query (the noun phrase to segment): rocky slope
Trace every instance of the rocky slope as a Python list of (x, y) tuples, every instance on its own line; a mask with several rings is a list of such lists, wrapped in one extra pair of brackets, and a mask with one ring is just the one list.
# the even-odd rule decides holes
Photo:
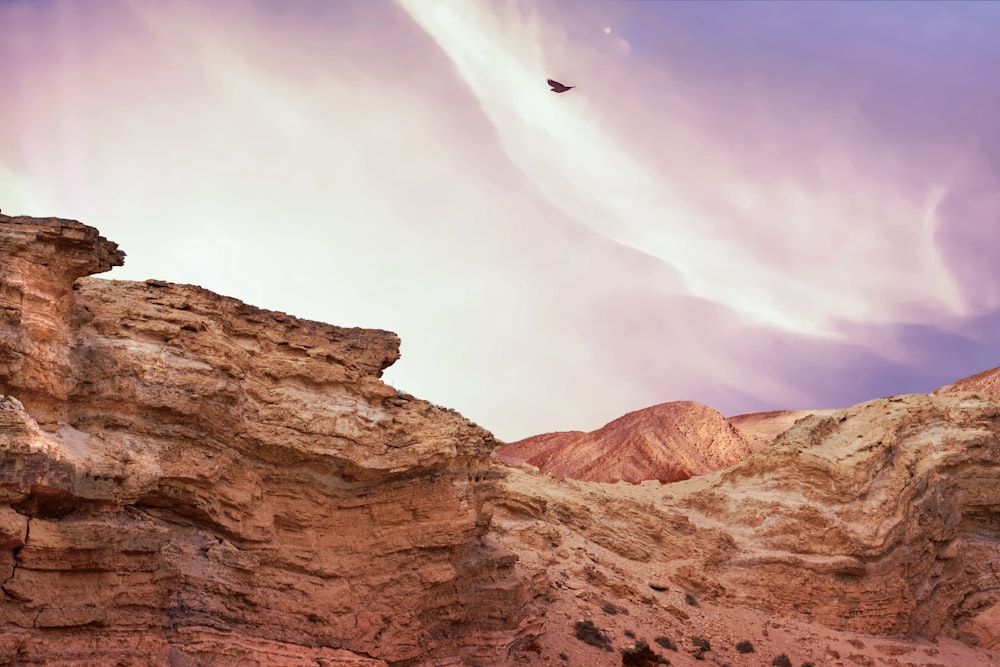
[[(704, 664), (699, 657), (733, 665), (766, 665), (783, 652), (797, 665), (1000, 665), (1000, 588), (996, 559), (1000, 543), (1000, 395), (959, 393), (939, 396), (909, 396), (876, 400), (850, 409), (806, 418), (784, 433), (775, 444), (727, 470), (671, 484), (611, 485), (552, 478), (524, 467), (511, 476), (493, 524), (528, 567), (545, 568), (550, 582), (548, 632), (538, 641), (542, 660), (565, 653), (573, 664), (618, 665), (621, 659), (572, 637), (575, 622), (591, 620), (617, 650), (642, 639), (676, 665)], [(741, 654), (735, 647), (742, 640), (756, 646), (754, 654)], [(676, 652), (653, 643), (658, 636), (673, 641)], [(693, 642), (708, 639), (712, 650), (703, 652)]]
[[(494, 438), (456, 413), (401, 394), (378, 379), (398, 355), (398, 338), (388, 332), (339, 328), (258, 309), (195, 287), (152, 281), (133, 283), (84, 278), (122, 262), (123, 254), (93, 229), (72, 221), (0, 217), (0, 665), (319, 665), (323, 666), (650, 665), (658, 652), (676, 667), (707, 664), (764, 667), (785, 653), (794, 665), (928, 667), (1000, 664), (1000, 483), (1000, 393), (952, 392), (881, 399), (841, 411), (760, 413), (727, 419), (702, 405), (678, 402), (631, 414), (596, 432), (608, 446), (601, 460), (570, 459), (581, 473), (654, 470), (696, 476), (672, 483), (607, 484), (561, 478), (494, 462)], [(595, 434), (556, 434), (520, 454), (545, 454), (574, 441), (583, 453), (595, 451)]]
[(612, 483), (622, 481), (636, 483), (647, 480), (674, 482), (726, 468), (767, 446), (782, 432), (813, 411), (779, 411), (742, 415), (727, 419), (715, 410), (694, 402), (682, 401), (661, 404), (629, 413), (592, 432), (561, 432), (538, 435), (503, 446), (498, 452), (498, 458), (512, 465), (527, 463), (546, 473), (580, 480)]
[(974, 391), (1000, 393), (1000, 367), (981, 372), (936, 389), (933, 393), (940, 394), (953, 393), (967, 391)]
[(258, 309), (195, 287), (152, 281), (137, 283), (81, 278), (122, 263), (123, 253), (91, 228), (69, 220), (0, 217), (0, 557), (0, 664), (35, 665), (398, 665), (503, 664), (512, 646), (540, 631), (530, 605), (533, 581), (517, 569), (515, 557), (490, 535), (488, 506), (497, 501), (501, 472), (491, 460), (492, 436), (457, 414), (399, 393), (379, 380), (382, 370), (398, 358), (398, 338), (388, 332), (339, 328)]

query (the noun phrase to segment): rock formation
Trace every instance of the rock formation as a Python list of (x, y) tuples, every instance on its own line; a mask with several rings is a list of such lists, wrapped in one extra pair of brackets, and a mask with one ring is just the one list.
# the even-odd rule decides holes
[(199, 288), (156, 281), (137, 283), (82, 278), (123, 263), (123, 254), (92, 228), (69, 220), (0, 217), (0, 555), (0, 664), (37, 665), (253, 665), (394, 665), (503, 664), (512, 646), (540, 630), (530, 610), (531, 580), (516, 569), (516, 559), (489, 534), (489, 506), (496, 500), (502, 473), (489, 456), (495, 444), (490, 434), (455, 413), (399, 393), (378, 378), (398, 358), (399, 340), (389, 332), (335, 327), (258, 309)]
[(662, 652), (675, 667), (709, 664), (766, 667), (785, 655), (796, 665), (931, 667), (1000, 663), (1000, 568), (1000, 393), (961, 391), (995, 387), (985, 373), (930, 394), (881, 399), (840, 411), (758, 413), (729, 418), (696, 403), (671, 403), (632, 413), (592, 433), (550, 434), (507, 446), (499, 458), (540, 463), (543, 471), (638, 484), (610, 484), (566, 479), (495, 461), (491, 434), (452, 412), (396, 391), (378, 378), (399, 357), (399, 340), (389, 332), (334, 327), (252, 307), (202, 289), (152, 280), (140, 283), (87, 279), (124, 261), (117, 247), (80, 222), (0, 217), (0, 665), (195, 665), (449, 666), (650, 664)]
[[(842, 411), (808, 417), (780, 436), (776, 443), (727, 470), (671, 484), (611, 485), (556, 479), (522, 468), (512, 475), (493, 523), (526, 565), (546, 569), (552, 585), (550, 621), (562, 619), (564, 637), (571, 636), (573, 619), (588, 618), (616, 636), (615, 647), (632, 642), (625, 630), (650, 644), (658, 634), (681, 638), (711, 637), (718, 661), (742, 665), (769, 665), (778, 648), (749, 657), (735, 653), (735, 642), (750, 638), (760, 646), (771, 646), (784, 633), (782, 648), (800, 662), (829, 665), (949, 665), (1000, 664), (1000, 623), (1000, 572), (995, 565), (1000, 541), (1000, 395), (961, 393), (937, 396), (916, 395), (877, 400)], [(599, 655), (598, 650), (570, 640), (559, 645), (577, 649), (579, 661)], [(939, 656), (946, 645), (952, 653), (946, 661)]]
[(688, 400), (661, 404), (629, 413), (590, 433), (577, 431), (543, 434), (505, 445), (497, 453), (500, 459), (512, 465), (527, 463), (548, 474), (587, 481), (636, 483), (647, 480), (674, 482), (726, 468), (769, 445), (777, 435), (791, 426), (795, 421), (814, 413), (810, 411), (779, 411), (742, 415), (728, 419), (709, 407)]

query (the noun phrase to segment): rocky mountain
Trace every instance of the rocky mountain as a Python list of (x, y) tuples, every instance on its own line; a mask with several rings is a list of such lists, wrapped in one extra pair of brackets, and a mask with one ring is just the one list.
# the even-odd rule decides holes
[(531, 581), (515, 572), (515, 557), (490, 537), (487, 506), (498, 498), (501, 473), (489, 456), (495, 444), (490, 434), (455, 413), (396, 392), (378, 378), (398, 356), (398, 338), (389, 332), (335, 327), (251, 307), (196, 287), (153, 281), (138, 283), (81, 278), (122, 263), (123, 254), (93, 229), (70, 220), (0, 217), (0, 637), (0, 665), (11, 655), (17, 665), (196, 664), (284, 665), (499, 664), (516, 641), (538, 630), (530, 609)]
[(496, 455), (503, 461), (515, 465), (527, 463), (548, 474), (582, 480), (611, 483), (621, 481), (636, 483), (647, 480), (674, 482), (726, 468), (767, 446), (782, 432), (815, 411), (778, 411), (746, 414), (727, 419), (713, 409), (688, 400), (661, 404), (629, 413), (592, 432), (559, 432), (534, 436), (503, 446)]
[[(139, 283), (86, 278), (121, 263), (124, 255), (94, 229), (70, 220), (0, 217), (0, 665), (78, 667), (103, 665), (397, 667), (720, 665), (941, 667), (1000, 664), (1000, 524), (1000, 393), (963, 391), (881, 399), (840, 411), (763, 413), (729, 418), (695, 403), (673, 403), (630, 414), (591, 434), (552, 434), (521, 454), (603, 450), (619, 471), (640, 473), (646, 465), (691, 476), (673, 483), (605, 484), (546, 475), (533, 466), (503, 464), (492, 455), (500, 443), (458, 414), (401, 393), (380, 381), (382, 371), (399, 357), (399, 339), (389, 332), (336, 327), (259, 309), (196, 287), (151, 280)], [(571, 462), (584, 475), (602, 468), (582, 456)]]

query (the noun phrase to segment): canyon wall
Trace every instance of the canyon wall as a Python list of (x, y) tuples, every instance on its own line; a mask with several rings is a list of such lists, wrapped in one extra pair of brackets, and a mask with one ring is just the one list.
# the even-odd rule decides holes
[(491, 435), (454, 412), (397, 392), (378, 378), (399, 357), (399, 340), (393, 333), (331, 326), (259, 309), (199, 288), (151, 280), (140, 284), (83, 277), (121, 264), (125, 255), (93, 229), (72, 220), (0, 217), (0, 577), (0, 664), (9, 655), (16, 664), (502, 665), (512, 647), (540, 632), (538, 619), (529, 612), (533, 582), (488, 531), (502, 471), (489, 457), (496, 444)]

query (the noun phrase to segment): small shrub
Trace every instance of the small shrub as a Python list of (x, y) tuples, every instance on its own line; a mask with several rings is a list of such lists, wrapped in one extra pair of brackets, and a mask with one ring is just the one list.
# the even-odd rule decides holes
[(772, 666), (777, 667), (793, 667), (792, 662), (786, 654), (782, 653), (775, 657), (772, 661)]
[(678, 650), (676, 645), (668, 637), (664, 636), (656, 637), (654, 641), (660, 646), (666, 649), (674, 651)]
[(736, 644), (735, 648), (739, 653), (744, 654), (754, 653), (755, 651), (753, 644), (748, 640), (743, 640)]
[(693, 595), (688, 592), (685, 596), (685, 601), (688, 605), (693, 606), (698, 606), (697, 601)]
[(559, 658), (564, 661), (568, 661), (568, 655), (564, 652), (560, 652), (558, 655)]
[(802, 663), (801, 667), (814, 667), (814, 663), (810, 661), (808, 661)]
[(631, 639), (635, 639), (636, 637), (635, 633), (631, 630), (625, 630), (624, 632), (625, 636)]
[(610, 615), (618, 615), (618, 609), (611, 603), (605, 603), (601, 608), (602, 611)]
[(661, 664), (670, 665), (669, 661), (664, 658), (659, 654), (655, 654), (645, 642), (641, 641), (637, 641), (634, 648), (628, 649), (622, 649), (622, 667), (646, 667)]
[(696, 636), (691, 639), (693, 645), (703, 651), (711, 651), (710, 642), (706, 639), (700, 636)]
[(607, 651), (612, 651), (610, 639), (597, 628), (592, 621), (587, 620), (575, 622), (574, 629), (574, 636), (581, 641), (595, 647), (601, 648)]

